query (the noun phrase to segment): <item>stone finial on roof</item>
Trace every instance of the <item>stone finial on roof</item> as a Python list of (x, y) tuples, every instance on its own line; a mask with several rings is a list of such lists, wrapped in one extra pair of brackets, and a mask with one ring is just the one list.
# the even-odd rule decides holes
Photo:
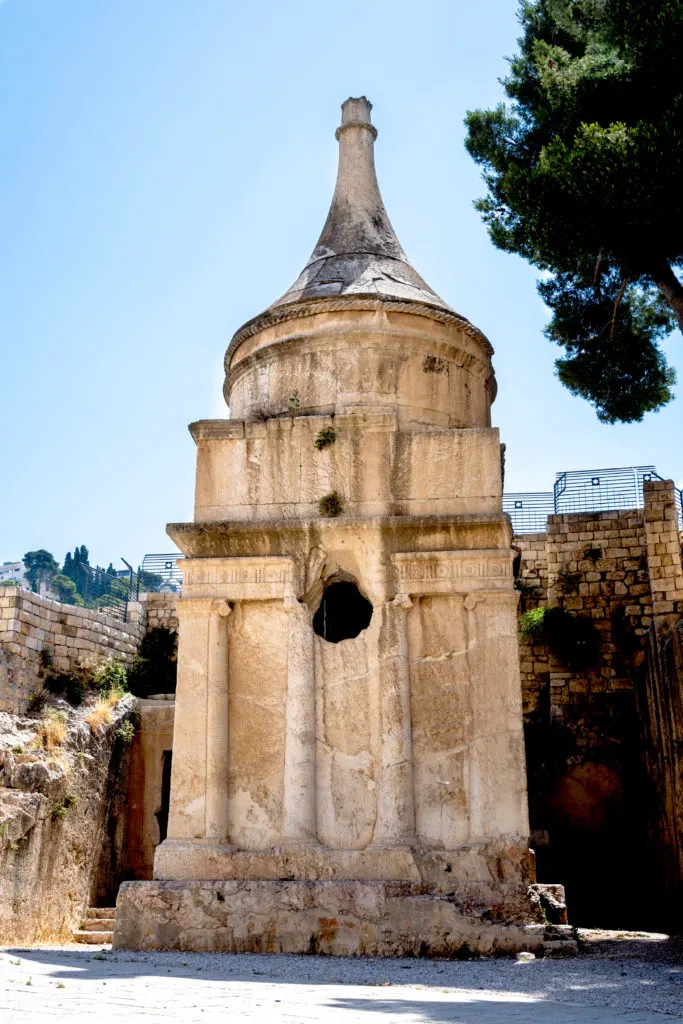
[(277, 308), (290, 303), (335, 296), (364, 296), (403, 301), (416, 301), (450, 311), (450, 307), (433, 292), (409, 263), (390, 222), (379, 191), (374, 164), (374, 146), (377, 130), (371, 123), (372, 104), (364, 97), (347, 99), (342, 106), (342, 122), (336, 133), (339, 144), (339, 166), (336, 186), (328, 216), (317, 244), (305, 268), (295, 283), (271, 308)]

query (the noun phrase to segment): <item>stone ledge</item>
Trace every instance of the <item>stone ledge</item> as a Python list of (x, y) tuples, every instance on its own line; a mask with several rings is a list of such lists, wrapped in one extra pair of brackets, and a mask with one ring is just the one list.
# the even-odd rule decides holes
[(155, 881), (151, 882), (124, 882), (119, 890), (113, 946), (117, 948), (340, 955), (457, 957), (465, 954), (509, 954), (524, 950), (538, 954), (577, 951), (573, 928), (534, 922), (533, 902), (529, 896), (527, 921), (507, 923), (504, 905), (493, 909), (492, 903), (407, 882), (194, 881)]
[(154, 868), (155, 880), (182, 881), (189, 879), (196, 881), (267, 881), (296, 880), (304, 882), (357, 881), (392, 882), (397, 879), (438, 888), (442, 891), (461, 891), (488, 900), (494, 890), (497, 898), (503, 888), (526, 895), (528, 843), (516, 843), (512, 841), (464, 844), (452, 851), (430, 850), (408, 845), (368, 847), (362, 850), (334, 850), (317, 845), (303, 846), (292, 844), (261, 851), (249, 851), (207, 840), (167, 839), (156, 848)]

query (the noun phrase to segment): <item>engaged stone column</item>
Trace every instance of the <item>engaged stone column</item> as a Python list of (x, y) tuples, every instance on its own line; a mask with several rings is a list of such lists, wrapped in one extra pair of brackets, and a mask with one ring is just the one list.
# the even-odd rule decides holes
[(377, 798), (377, 822), (374, 844), (379, 845), (397, 845), (412, 841), (415, 833), (415, 820), (410, 700), (410, 686), (406, 616), (413, 603), (406, 594), (399, 594), (394, 601), (386, 603), (382, 608), (383, 620), (379, 636), (379, 677), (381, 746)]
[(285, 606), (289, 613), (288, 666), (283, 807), (283, 838), (288, 844), (317, 844), (315, 737), (316, 715), (315, 706), (314, 636), (309, 608), (304, 604), (300, 604), (293, 595), (285, 596)]
[(206, 655), (208, 642), (210, 601), (180, 598), (177, 609), (179, 624), (176, 705), (173, 745), (172, 776), (167, 839), (204, 838), (206, 803)]
[(208, 640), (207, 706), (206, 744), (207, 752), (206, 781), (206, 837), (221, 842), (227, 841), (228, 823), (228, 618), (232, 609), (227, 601), (214, 601), (212, 605), (209, 619)]
[(518, 593), (511, 589), (507, 591), (480, 590), (470, 593), (463, 599), (467, 619), (467, 661), (469, 678), (471, 727), (468, 751), (470, 842), (480, 842), (496, 836), (527, 837), (529, 833), (525, 762), (518, 652), (517, 625)]
[(228, 671), (227, 617), (231, 609), (226, 601), (183, 598), (178, 601), (179, 632), (178, 669), (168, 839), (225, 839), (227, 835), (227, 757), (228, 735), (227, 703)]

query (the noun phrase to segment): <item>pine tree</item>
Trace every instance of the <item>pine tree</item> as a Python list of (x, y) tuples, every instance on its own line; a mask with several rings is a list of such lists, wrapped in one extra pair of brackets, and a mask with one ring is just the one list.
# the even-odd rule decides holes
[(671, 0), (519, 0), (523, 34), (503, 86), (512, 103), (467, 114), (467, 149), (483, 168), (487, 195), (476, 203), (496, 247), (520, 255), (544, 272), (538, 290), (553, 314), (545, 334), (566, 351), (556, 364), (558, 376), (568, 389), (592, 402), (603, 422), (636, 421), (672, 400), (675, 375), (658, 343), (677, 326), (683, 331), (683, 284), (676, 272), (683, 264), (683, 3)]
[(66, 554), (62, 570), (62, 574), (73, 581), (74, 579), (73, 557), (69, 550)]
[(44, 549), (40, 549), (26, 553), (23, 558), (25, 570), (25, 576), (31, 586), (32, 592), (40, 593), (41, 584), (48, 585), (53, 577), (58, 573), (59, 567), (52, 554)]

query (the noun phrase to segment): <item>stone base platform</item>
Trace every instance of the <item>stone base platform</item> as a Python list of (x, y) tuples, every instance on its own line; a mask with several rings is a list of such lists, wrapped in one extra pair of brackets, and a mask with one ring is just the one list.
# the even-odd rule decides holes
[(498, 902), (475, 885), (448, 892), (413, 882), (351, 881), (220, 881), (156, 881), (123, 883), (119, 891), (113, 945), (117, 948), (342, 955), (462, 957), (471, 954), (509, 954), (524, 950), (540, 955), (577, 952), (572, 927), (546, 924), (539, 896), (532, 890), (498, 891)]

